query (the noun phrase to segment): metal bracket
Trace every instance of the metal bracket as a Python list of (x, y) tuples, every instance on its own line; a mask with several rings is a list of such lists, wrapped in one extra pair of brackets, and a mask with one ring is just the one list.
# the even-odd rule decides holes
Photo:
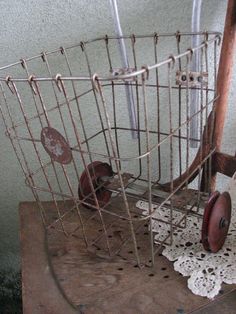
[(183, 86), (196, 87), (200, 86), (207, 87), (208, 83), (208, 73), (206, 72), (194, 72), (188, 71), (190, 72), (184, 71), (177, 71), (176, 74), (176, 84), (179, 85)]
[[(116, 77), (117, 76), (123, 76), (131, 74), (134, 72), (135, 72), (135, 68), (113, 68), (111, 71), (112, 76)], [(131, 77), (119, 79), (116, 80), (130, 82), (135, 80), (135, 75), (134, 77)]]

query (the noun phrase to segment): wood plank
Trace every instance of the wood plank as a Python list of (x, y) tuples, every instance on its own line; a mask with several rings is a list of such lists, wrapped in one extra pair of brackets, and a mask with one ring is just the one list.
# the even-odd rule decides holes
[[(45, 240), (45, 234), (37, 207), (35, 203), (22, 203), (20, 207), (23, 284), (23, 299), (24, 313), (44, 314), (51, 313), (83, 313), (87, 314), (112, 313), (125, 313), (130, 314), (135, 313), (165, 314), (187, 313), (209, 306), (209, 300), (195, 295), (187, 288), (187, 279), (183, 277), (173, 270), (173, 264), (162, 256), (158, 256), (154, 268), (146, 267), (140, 269), (132, 262), (128, 261), (130, 246), (129, 242), (121, 255), (109, 259), (101, 258), (87, 251), (79, 230), (72, 235), (67, 237), (55, 228), (47, 231)], [(147, 250), (145, 236), (140, 236), (140, 249), (143, 253)], [(68, 215), (66, 226), (73, 229), (75, 222), (73, 215)], [(224, 285), (222, 289), (225, 295), (234, 290), (236, 285)], [(88, 225), (92, 234), (98, 232), (93, 229), (96, 224), (96, 218), (94, 222)], [(50, 210), (52, 203), (44, 203), (46, 210)]]
[(23, 310), (24, 314), (50, 314), (54, 313), (61, 314), (65, 314), (79, 313), (66, 300), (56, 284), (51, 272), (45, 248), (45, 231), (43, 227), (39, 211), (35, 202), (25, 202), (20, 204), (19, 210), (20, 218), (20, 224), (21, 230), (20, 234), (21, 250), (22, 274), (22, 284)]
[(207, 305), (200, 309), (196, 311), (194, 311), (194, 314), (235, 314), (236, 312), (236, 290), (235, 290), (231, 292), (222, 297), (223, 298), (218, 298), (215, 302), (211, 302)]
[(213, 157), (213, 170), (212, 168), (213, 173), (219, 172), (229, 177), (232, 177), (236, 170), (236, 158), (235, 156), (231, 156), (227, 154), (219, 152), (216, 152)]

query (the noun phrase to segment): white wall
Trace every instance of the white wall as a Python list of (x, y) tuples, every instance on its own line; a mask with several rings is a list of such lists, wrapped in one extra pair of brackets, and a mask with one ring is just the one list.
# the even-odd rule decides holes
[[(0, 25), (1, 34), (0, 45), (0, 67), (22, 58), (28, 57), (44, 50), (52, 50), (62, 45), (67, 46), (90, 38), (113, 33), (113, 25), (110, 14), (108, 0), (67, 0), (63, 1), (35, 0), (9, 0), (0, 2), (0, 10), (1, 14)], [(0, 126), (0, 141), (1, 145), (0, 158), (1, 187), (0, 194), (0, 268), (10, 264), (18, 268), (19, 256), (18, 223), (18, 202), (32, 198), (31, 193), (24, 185), (23, 176), (8, 140), (4, 135), (4, 129), (1, 121)], [(120, 0), (118, 2), (124, 34), (141, 34), (157, 32), (173, 32), (177, 30), (190, 31), (191, 20), (192, 0)], [(210, 30), (223, 31), (225, 13), (227, 0), (203, 0), (202, 21), (202, 30)], [(230, 96), (229, 107), (224, 135), (223, 147), (225, 152), (234, 154), (236, 146), (236, 139), (235, 135), (236, 127), (235, 102), (236, 96), (236, 75), (234, 74)], [(228, 182), (222, 178), (219, 185), (222, 189)]]

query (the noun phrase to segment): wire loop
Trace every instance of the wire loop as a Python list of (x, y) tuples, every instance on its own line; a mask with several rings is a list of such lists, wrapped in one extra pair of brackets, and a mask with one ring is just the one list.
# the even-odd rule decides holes
[(6, 79), (6, 83), (8, 87), (12, 93), (13, 94), (15, 94), (15, 89), (11, 86), (13, 86), (13, 81), (12, 83), (11, 78), (8, 74), (8, 77), (7, 75), (5, 81)]
[(56, 74), (55, 79), (55, 81), (59, 91), (62, 92), (62, 88), (61, 85), (62, 83), (61, 78), (61, 74), (57, 73), (59, 74)]
[(92, 80), (92, 84), (95, 91), (98, 92), (99, 92), (98, 85), (98, 74), (96, 73), (94, 73), (91, 80)]
[(149, 69), (148, 65), (142, 65), (144, 66), (140, 67), (146, 71), (142, 74), (142, 79), (145, 80), (145, 78), (144, 74), (146, 73), (146, 80), (150, 79), (149, 78)]
[[(172, 64), (172, 68), (176, 67), (175, 66), (176, 58), (172, 53), (169, 57), (169, 59), (171, 59)], [(170, 62), (169, 63), (170, 65)]]
[(157, 32), (155, 32), (154, 35), (154, 41), (155, 45), (157, 45), (159, 38), (159, 36)]
[(35, 76), (34, 75), (30, 75), (28, 79), (29, 84), (32, 90), (35, 95), (38, 95), (38, 93), (34, 86), (32, 85), (35, 84)]

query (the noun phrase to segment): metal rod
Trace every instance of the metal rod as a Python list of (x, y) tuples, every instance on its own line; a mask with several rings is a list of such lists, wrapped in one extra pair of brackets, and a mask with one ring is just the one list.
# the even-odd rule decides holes
[(116, 168), (118, 177), (119, 177), (119, 181), (121, 186), (122, 193), (126, 211), (128, 216), (130, 219), (130, 228), (131, 234), (133, 241), (135, 254), (137, 262), (137, 263), (140, 267), (140, 261), (139, 254), (137, 248), (137, 244), (134, 229), (133, 223), (131, 218), (130, 207), (125, 190), (123, 179), (120, 172), (119, 163), (116, 156), (117, 156), (114, 139), (112, 135), (110, 121), (109, 116), (107, 110), (107, 106), (100, 82), (97, 80), (99, 95), (100, 93), (101, 100), (103, 107), (106, 121), (107, 127), (109, 131), (108, 133), (111, 146), (114, 157), (116, 158), (115, 163)]
[[(200, 186), (200, 172), (211, 159), (215, 151), (211, 141), (211, 133), (214, 120), (213, 114), (208, 118), (209, 113), (218, 96), (215, 90), (204, 85), (193, 87), (200, 93), (200, 107), (192, 116), (189, 114), (191, 86), (180, 86), (174, 82), (176, 68), (181, 70), (185, 64), (191, 72), (191, 55), (200, 50), (201, 56), (201, 73), (209, 66), (207, 61), (211, 52), (210, 47), (217, 48), (219, 34), (201, 33), (206, 41), (190, 50), (181, 53), (180, 40), (182, 33), (176, 32), (170, 39), (177, 42), (177, 55), (166, 59), (161, 56), (161, 38), (169, 35), (160, 35), (155, 33), (149, 36), (123, 36), (129, 44), (134, 71), (117, 77), (109, 76), (101, 78), (93, 72), (93, 66), (88, 43), (96, 43), (97, 39), (75, 45), (75, 51), (62, 47), (58, 50), (50, 53), (42, 53), (38, 56), (23, 60), (13, 66), (13, 73), (19, 73), (19, 78), (10, 77), (0, 78), (0, 112), (3, 116), (6, 132), (11, 141), (26, 178), (26, 183), (31, 189), (40, 208), (44, 223), (48, 228), (53, 227), (70, 235), (79, 230), (79, 237), (83, 238), (88, 250), (96, 244), (110, 256), (123, 253), (122, 247), (132, 241), (137, 265), (141, 266), (144, 257), (138, 246), (140, 239), (136, 234), (138, 223), (149, 223), (150, 239), (150, 249), (146, 251), (153, 264), (156, 251), (154, 245), (155, 240), (154, 221), (158, 221), (155, 212), (163, 206), (167, 208), (167, 224), (170, 231), (170, 235), (167, 242), (171, 242), (176, 222), (173, 213), (176, 209), (173, 199), (198, 173), (198, 186)], [(60, 164), (44, 151), (40, 138), (40, 130), (46, 126), (54, 127), (60, 132), (71, 151), (72, 157), (70, 164)], [(123, 115), (119, 107), (118, 94), (121, 90), (125, 95), (124, 86), (128, 83), (133, 88), (137, 113), (137, 127), (133, 128)], [(194, 140), (186, 130), (195, 116), (199, 116), (202, 137), (197, 140), (202, 148), (191, 166), (190, 157), (189, 140)], [(121, 37), (110, 37), (106, 36), (101, 39), (101, 47), (106, 55), (104, 74), (113, 70), (113, 48)], [(139, 41), (148, 37), (149, 45), (153, 51), (153, 64), (148, 66), (139, 63)], [(114, 243), (112, 239), (110, 223), (121, 226), (118, 219), (124, 220), (126, 237), (121, 243)], [(113, 175), (102, 175), (94, 181), (97, 174), (95, 168), (86, 164), (95, 160), (110, 164), (113, 169)], [(46, 215), (45, 204), (40, 201), (42, 192), (54, 202), (53, 215)], [(145, 216), (134, 206), (137, 199), (148, 201), (149, 208)], [(99, 194), (105, 190), (112, 196), (104, 205), (99, 199)], [(84, 191), (83, 184), (86, 180), (90, 191), (82, 196), (78, 195), (77, 184)], [(31, 75), (35, 64), (40, 66), (43, 76), (37, 78)], [(90, 233), (91, 222), (99, 227), (99, 236)], [(138, 139), (134, 141), (125, 136), (133, 131), (139, 134)], [(83, 59), (85, 76), (73, 76), (82, 66)], [(192, 199), (188, 205), (184, 204), (182, 210), (191, 215), (189, 209)], [(65, 76), (56, 74), (58, 70), (58, 60)], [(184, 217), (180, 227), (186, 227), (187, 221)], [(70, 224), (72, 209), (76, 219)], [(173, 179), (177, 169), (181, 178)], [(209, 119), (203, 132), (204, 119)], [(214, 55), (214, 68), (217, 63), (215, 50)], [(32, 154), (36, 154), (35, 161), (31, 163)], [(196, 196), (196, 200), (201, 198), (200, 191)], [(169, 174), (170, 182), (164, 185)], [(119, 200), (123, 201), (122, 206), (117, 206)], [(163, 169), (164, 162), (170, 170)], [(183, 101), (186, 93), (186, 108)], [(23, 67), (23, 75), (19, 68), (19, 65)], [(177, 95), (178, 104), (173, 103)], [(4, 69), (10, 72), (11, 66)], [(148, 73), (151, 78), (148, 82)], [(86, 115), (90, 110), (92, 114)]]
[[(165, 136), (159, 143), (159, 141), (154, 145), (146, 152), (137, 156), (127, 157), (117, 157), (110, 155), (106, 155), (101, 153), (97, 153), (92, 151), (88, 151), (81, 149), (79, 149), (77, 144), (75, 147), (71, 147), (71, 150), (79, 152), (84, 154), (103, 157), (104, 158), (108, 158), (109, 160), (128, 161), (135, 160), (135, 159), (139, 160), (145, 157), (151, 153), (155, 148), (159, 147), (165, 142), (172, 137), (178, 138), (178, 135), (174, 134), (179, 130), (189, 123), (194, 116), (186, 120), (180, 124), (177, 128), (173, 129), (171, 133), (160, 132), (162, 133), (160, 134)], [(19, 140), (29, 141), (34, 142), (42, 142), (38, 139), (21, 137), (19, 136), (9, 134), (9, 132), (14, 128), (10, 128), (9, 130), (8, 128), (7, 136), (14, 139), (15, 137)], [(208, 106), (212, 104), (217, 98), (217, 97), (210, 101), (197, 112), (194, 115), (198, 114)], [(98, 135), (104, 132), (103, 131), (98, 132), (92, 136), (87, 139), (90, 140), (94, 138)], [(117, 127), (117, 130), (129, 131), (130, 129), (131, 128), (127, 128)], [(152, 130), (148, 131), (153, 134), (157, 134), (157, 132)], [(184, 136), (180, 137), (186, 140), (190, 139), (188, 137)], [(139, 132), (145, 133), (145, 129), (140, 129)], [(107, 128), (103, 130), (105, 130), (106, 131), (109, 129)], [(52, 163), (48, 163), (47, 166), (51, 164)], [(111, 130), (115, 129), (116, 128), (111, 128)], [(85, 142), (81, 142), (82, 145)]]
[[(131, 73), (122, 75), (112, 76), (100, 77), (98, 76), (99, 81), (103, 81), (120, 80), (130, 79), (142, 74), (147, 70), (145, 69), (141, 69)], [(197, 50), (200, 49), (205, 46), (205, 43), (203, 43), (197, 47), (193, 48), (192, 48), (191, 52), (189, 49), (184, 52), (180, 54), (172, 56), (176, 59), (176, 60), (193, 53)], [(67, 77), (61, 76), (62, 81), (73, 81), (71, 80), (80, 81), (91, 81), (91, 76)], [(147, 66), (148, 71), (155, 69), (171, 62), (172, 62), (173, 58), (172, 57), (166, 59), (162, 61), (157, 64), (155, 64)], [(36, 77), (32, 79), (35, 81), (48, 81), (55, 80), (55, 77)], [(219, 40), (220, 36), (220, 33), (213, 33), (215, 34), (213, 38), (209, 39), (208, 40), (208, 44)], [(20, 82), (28, 82), (28, 78), (10, 78), (11, 81)], [(6, 77), (0, 77), (0, 81), (6, 81)], [(43, 56), (41, 55), (38, 56), (34, 58), (37, 58)], [(22, 62), (20, 62), (16, 64), (20, 64)], [(4, 68), (0, 68), (0, 72), (2, 69)], [(26, 61), (29, 59), (25, 59)], [(47, 55), (49, 54), (44, 53)], [(201, 33), (204, 34), (206, 33)], [(209, 32), (208, 35), (210, 34)], [(5, 66), (4, 69), (6, 68)]]
[[(120, 55), (123, 69), (124, 68), (129, 68), (129, 64), (125, 45), (123, 34), (120, 22), (118, 9), (116, 0), (109, 0), (112, 14), (114, 22), (115, 28), (116, 33), (119, 38), (118, 40)], [(126, 99), (127, 99), (130, 123), (132, 129), (136, 129), (137, 127), (137, 122), (136, 111), (135, 107), (133, 94), (132, 87), (127, 81), (125, 84)], [(133, 139), (137, 139), (138, 135), (139, 134), (135, 131), (131, 131), (132, 133), (132, 137)]]

